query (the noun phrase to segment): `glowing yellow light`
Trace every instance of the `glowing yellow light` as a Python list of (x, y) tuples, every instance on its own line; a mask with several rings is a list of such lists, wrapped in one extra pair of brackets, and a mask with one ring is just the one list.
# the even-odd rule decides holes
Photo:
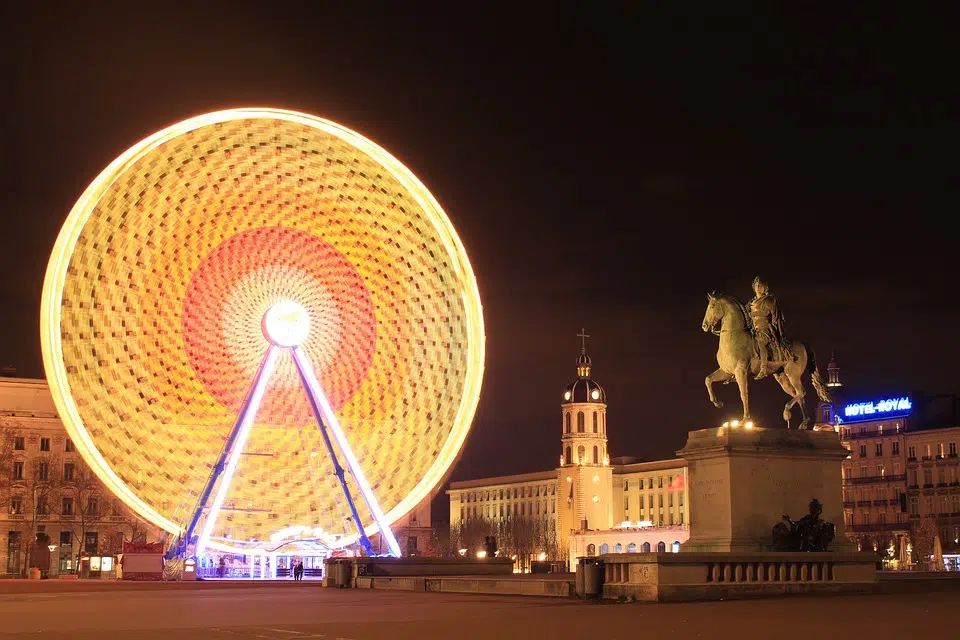
[(738, 427), (739, 425), (739, 420), (735, 420), (731, 422), (731, 425), (734, 427)]
[(749, 421), (744, 424), (744, 427), (748, 429), (753, 428), (754, 424), (752, 421)]
[(595, 400), (599, 399), (600, 395), (600, 394), (599, 390), (595, 389), (594, 389), (591, 394), (592, 398)]
[(599, 496), (594, 495), (592, 499), (592, 500), (594, 503), (598, 503), (600, 499), (599, 500)]
[(487, 557), (487, 552), (485, 551), (479, 551), (475, 554), (478, 559), (482, 559)]
[(593, 482), (596, 483), (598, 483), (600, 479), (599, 475), (595, 475), (593, 478)]
[(729, 427), (730, 425), (730, 423), (728, 422), (724, 422), (722, 425), (722, 427)]
[(567, 477), (566, 475), (566, 480), (568, 483), (572, 483), (572, 477), (568, 475)]
[[(341, 253), (371, 289), (378, 315), (394, 303), (375, 287), (392, 286), (404, 310), (437, 347), (426, 351), (426, 362), (456, 353), (456, 372), (434, 382), (430, 397), (454, 397), (448, 407), (432, 406), (433, 422), (442, 425), (434, 447), (419, 447), (418, 463), (387, 468), (373, 450), (398, 448), (383, 431), (392, 407), (346, 407), (360, 460), (391, 523), (412, 510), (440, 482), (461, 449), (476, 410), (483, 373), (485, 342), (481, 305), (476, 280), (463, 246), (442, 208), (412, 172), (371, 140), (332, 122), (297, 112), (265, 108), (241, 108), (206, 114), (179, 122), (140, 141), (107, 166), (80, 196), (63, 225), (47, 267), (41, 304), (41, 343), (45, 370), (57, 410), (79, 453), (112, 492), (145, 519), (174, 534), (185, 526), (184, 496), (199, 491), (235, 409), (212, 395), (192, 370), (179, 334), (186, 286), (200, 263), (225, 237), (226, 225), (204, 224), (218, 207), (238, 226), (260, 231), (282, 227), (316, 237)], [(420, 288), (437, 276), (411, 271), (387, 254), (387, 238), (417, 252), (428, 244), (444, 287), (449, 317), (423, 318), (403, 300), (418, 295), (403, 283), (416, 282)], [(253, 331), (263, 330), (277, 344), (308, 342), (350, 320), (344, 317), (294, 319), (284, 314), (268, 329), (264, 306), (249, 318)], [(404, 370), (385, 376), (384, 363), (410, 361), (404, 346), (375, 353), (369, 378), (356, 380), (365, 398), (410, 397), (413, 386), (403, 379)], [(358, 250), (357, 229), (372, 230), (375, 225), (348, 219), (361, 211), (372, 220), (405, 220), (396, 230), (385, 225), (383, 241)], [(236, 538), (265, 540), (275, 531), (264, 517), (235, 514)], [(322, 290), (313, 289), (316, 301), (298, 300), (309, 310), (331, 307)], [(258, 423), (255, 437), (278, 438), (291, 431), (262, 429)], [(312, 501), (288, 499), (283, 508), (310, 510)], [(174, 446), (174, 457), (161, 460), (152, 452)], [(188, 411), (173, 402), (178, 395), (193, 399)], [(392, 316), (377, 324), (377, 331), (393, 331)], [(209, 542), (212, 549), (232, 550), (223, 538)], [(276, 463), (289, 470), (290, 458), (281, 451)], [(260, 469), (263, 478), (281, 476), (278, 470)], [(392, 495), (383, 479), (400, 480)], [(311, 482), (304, 477), (298, 488), (309, 492)], [(391, 343), (376, 336), (378, 350)], [(280, 282), (291, 274), (277, 272), (273, 277)], [(357, 537), (345, 536), (339, 542), (350, 545)], [(279, 521), (301, 519), (285, 512)], [(297, 204), (300, 196), (310, 199), (306, 207)], [(420, 429), (416, 417), (406, 429)], [(162, 479), (173, 468), (175, 481)], [(240, 492), (238, 503), (254, 496)], [(157, 324), (142, 321), (149, 312)]]
[(546, 560), (547, 556), (548, 555), (544, 552), (541, 552), (538, 557), (538, 560), (541, 561), (541, 562)]
[(566, 400), (570, 400), (571, 396), (571, 392), (570, 391), (566, 391), (564, 394), (564, 399)]
[(264, 316), (262, 326), (266, 338), (278, 346), (289, 347), (300, 345), (308, 336), (310, 329), (310, 320), (306, 309), (299, 303), (288, 300), (282, 300), (273, 305)]

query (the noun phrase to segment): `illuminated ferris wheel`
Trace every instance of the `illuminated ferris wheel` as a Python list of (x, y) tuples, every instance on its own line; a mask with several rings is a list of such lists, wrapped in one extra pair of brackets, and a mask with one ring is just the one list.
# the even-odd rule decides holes
[(178, 123), (138, 143), (110, 164), (88, 187), (69, 214), (49, 262), (42, 299), (41, 332), (45, 369), (57, 408), (81, 455), (112, 491), (141, 516), (178, 537), (180, 551), (245, 550), (286, 530), (306, 531), (333, 547), (359, 542), (372, 554), (369, 537), (378, 530), (392, 555), (401, 553), (389, 525), (412, 509), (441, 481), (463, 444), (478, 401), (484, 358), (483, 318), (476, 282), (463, 246), (440, 205), (409, 170), (376, 144), (334, 123), (301, 113), (271, 109), (236, 109), (203, 115)]

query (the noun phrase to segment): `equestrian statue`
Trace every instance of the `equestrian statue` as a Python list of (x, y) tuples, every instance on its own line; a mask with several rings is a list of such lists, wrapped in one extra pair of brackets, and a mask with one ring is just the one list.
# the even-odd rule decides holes
[(800, 405), (803, 419), (798, 428), (805, 429), (812, 427), (806, 404), (802, 376), (809, 375), (812, 384), (822, 402), (831, 401), (819, 371), (813, 349), (800, 342), (787, 340), (783, 333), (784, 318), (776, 298), (770, 292), (767, 284), (758, 277), (753, 282), (754, 297), (747, 307), (733, 296), (714, 292), (707, 294), (708, 303), (702, 324), (702, 330), (719, 336), (717, 359), (719, 368), (704, 379), (710, 400), (718, 408), (724, 405), (713, 392), (713, 382), (727, 383), (737, 380), (743, 407), (743, 422), (751, 421), (748, 385), (751, 375), (756, 380), (772, 375), (790, 399), (784, 406), (783, 417), (789, 429), (793, 406)]

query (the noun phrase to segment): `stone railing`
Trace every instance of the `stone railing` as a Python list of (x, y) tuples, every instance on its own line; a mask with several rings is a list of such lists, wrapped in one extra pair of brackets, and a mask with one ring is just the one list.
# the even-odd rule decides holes
[(869, 590), (876, 581), (874, 554), (842, 553), (787, 553), (767, 552), (745, 553), (703, 553), (682, 551), (676, 554), (665, 553), (647, 554), (608, 554), (601, 557), (604, 570), (603, 596), (609, 598), (667, 601), (767, 596), (818, 591), (836, 592)]

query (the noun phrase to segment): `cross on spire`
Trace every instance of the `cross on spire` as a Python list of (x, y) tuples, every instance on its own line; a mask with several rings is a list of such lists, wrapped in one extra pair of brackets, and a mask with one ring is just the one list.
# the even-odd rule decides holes
[(587, 338), (592, 337), (585, 333), (585, 329), (582, 328), (580, 333), (576, 336), (581, 338), (582, 342), (582, 354), (586, 354), (585, 342)]

